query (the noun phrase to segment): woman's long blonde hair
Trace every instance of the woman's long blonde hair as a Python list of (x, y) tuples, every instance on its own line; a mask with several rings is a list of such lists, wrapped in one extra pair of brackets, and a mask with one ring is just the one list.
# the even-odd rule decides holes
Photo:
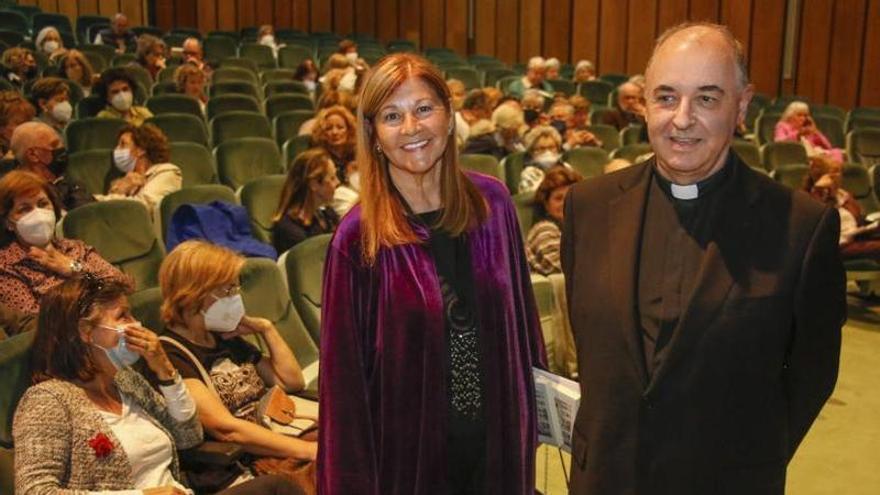
[[(421, 242), (407, 220), (405, 208), (391, 180), (388, 168), (390, 164), (386, 156), (377, 149), (377, 137), (375, 129), (375, 119), (380, 109), (396, 89), (408, 79), (418, 77), (431, 88), (442, 103), (448, 118), (454, 119), (449, 91), (439, 71), (424, 58), (410, 53), (397, 53), (382, 58), (367, 74), (360, 91), (357, 121), (357, 144), (356, 157), (361, 178), (360, 202), (361, 206), (362, 248), (364, 259), (370, 264), (374, 263), (379, 248)], [(458, 163), (455, 139), (449, 137), (441, 160), (441, 200), (443, 212), (435, 227), (457, 236), (483, 222), (489, 214), (487, 203), (477, 188), (461, 170)]]

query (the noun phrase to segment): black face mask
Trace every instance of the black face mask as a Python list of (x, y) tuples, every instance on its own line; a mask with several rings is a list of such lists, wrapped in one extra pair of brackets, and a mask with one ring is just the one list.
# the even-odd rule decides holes
[(540, 115), (538, 111), (533, 109), (524, 109), (524, 119), (527, 124), (532, 125), (530, 124), (538, 119)]
[(47, 167), (50, 172), (57, 177), (64, 175), (68, 162), (68, 154), (65, 147), (63, 147), (52, 150), (52, 160)]
[(557, 130), (560, 134), (560, 135), (564, 136), (566, 131), (567, 127), (565, 122), (561, 120), (554, 120), (550, 122), (550, 126), (551, 126)]

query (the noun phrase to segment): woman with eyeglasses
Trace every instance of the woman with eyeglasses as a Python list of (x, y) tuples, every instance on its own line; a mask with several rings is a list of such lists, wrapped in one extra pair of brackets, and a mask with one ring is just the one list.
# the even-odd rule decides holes
[[(312, 479), (298, 477), (316, 457), (317, 443), (272, 432), (260, 423), (256, 407), (269, 388), (277, 386), (289, 393), (302, 390), (305, 386), (302, 370), (290, 348), (270, 320), (247, 316), (239, 289), (239, 275), (245, 259), (224, 247), (197, 240), (190, 240), (179, 245), (164, 259), (158, 274), (163, 299), (161, 314), (170, 341), (162, 343), (171, 361), (179, 371), (198, 408), (200, 421), (211, 439), (238, 443), (256, 459), (245, 473), (235, 465), (221, 468), (209, 467), (195, 469), (187, 473), (199, 491), (223, 488), (243, 477), (270, 472), (285, 474), (305, 488), (315, 485)], [(245, 338), (258, 339), (268, 355), (264, 354)]]

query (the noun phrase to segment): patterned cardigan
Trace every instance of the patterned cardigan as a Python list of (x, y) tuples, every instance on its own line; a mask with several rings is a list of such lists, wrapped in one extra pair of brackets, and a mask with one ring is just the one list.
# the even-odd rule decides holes
[[(70, 382), (58, 380), (49, 380), (28, 388), (18, 405), (13, 422), (13, 433), (15, 448), (15, 493), (21, 495), (72, 495), (88, 491), (133, 489), (134, 485), (131, 466), (122, 446), (97, 409), (87, 397), (83, 389)], [(174, 457), (171, 467), (175, 479), (181, 480), (176, 448), (186, 449), (202, 442), (203, 431), (197, 414), (183, 422), (174, 421), (166, 408), (164, 397), (155, 391), (141, 375), (129, 368), (117, 372), (115, 380), (118, 390), (140, 406), (153, 419), (153, 423), (172, 439)], [(106, 436), (112, 445), (110, 452), (100, 458), (89, 442), (100, 434)]]

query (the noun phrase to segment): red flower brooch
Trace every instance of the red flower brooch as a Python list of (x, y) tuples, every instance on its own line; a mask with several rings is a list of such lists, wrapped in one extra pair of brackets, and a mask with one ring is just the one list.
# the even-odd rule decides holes
[(89, 446), (93, 449), (97, 458), (102, 458), (108, 456), (113, 450), (112, 440), (103, 433), (98, 432), (93, 438), (88, 441)]

